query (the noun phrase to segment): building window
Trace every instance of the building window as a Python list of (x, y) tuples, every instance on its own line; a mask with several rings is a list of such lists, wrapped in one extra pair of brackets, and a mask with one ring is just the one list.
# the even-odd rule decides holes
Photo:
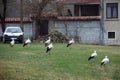
[(99, 14), (99, 5), (95, 4), (93, 5), (81, 5), (81, 16), (98, 16)]
[(90, 4), (86, 5), (74, 5), (74, 15), (77, 16), (99, 16), (99, 4)]
[(118, 3), (107, 3), (106, 6), (106, 18), (109, 19), (114, 18), (118, 18)]
[(108, 39), (115, 39), (115, 32), (108, 32)]

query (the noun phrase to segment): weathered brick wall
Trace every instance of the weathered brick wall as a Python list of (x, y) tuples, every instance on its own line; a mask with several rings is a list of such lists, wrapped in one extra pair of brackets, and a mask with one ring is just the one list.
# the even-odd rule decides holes
[[(54, 21), (56, 22), (52, 21), (54, 22), (50, 22), (55, 24), (53, 28), (53, 24), (52, 26), (50, 26), (49, 30), (51, 31), (55, 29), (64, 34), (65, 35), (66, 35), (70, 38), (75, 37), (73, 38), (78, 37), (80, 43), (86, 43), (99, 44), (100, 38), (100, 22), (98, 21)], [(67, 26), (67, 32), (66, 30), (65, 26), (66, 28)]]

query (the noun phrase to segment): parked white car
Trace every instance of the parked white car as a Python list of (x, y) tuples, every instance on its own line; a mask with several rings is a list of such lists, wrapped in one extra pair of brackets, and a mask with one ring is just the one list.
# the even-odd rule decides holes
[(23, 39), (23, 33), (20, 27), (6, 27), (5, 32), (3, 34), (3, 42), (6, 43), (7, 41), (11, 41), (12, 39), (13, 37), (15, 41), (18, 41), (22, 43)]

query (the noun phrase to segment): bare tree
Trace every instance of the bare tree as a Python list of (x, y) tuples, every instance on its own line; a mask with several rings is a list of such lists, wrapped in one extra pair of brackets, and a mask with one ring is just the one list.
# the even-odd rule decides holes
[(84, 26), (81, 22), (81, 24), (78, 25), (80, 26), (76, 26), (74, 30), (74, 37), (76, 41), (76, 42), (80, 43), (81, 39), (81, 35), (80, 37), (81, 28)]
[(65, 35), (68, 36), (68, 25), (66, 21), (62, 22), (64, 23), (65, 29)]
[(40, 17), (42, 17), (44, 13), (52, 12), (56, 12), (57, 14), (57, 15), (61, 16), (62, 14), (62, 12), (61, 12), (63, 8), (63, 4), (58, 4), (57, 5), (56, 0), (24, 0), (24, 5), (25, 9), (24, 7), (24, 12), (26, 12), (30, 14), (31, 14), (32, 17), (36, 17), (40, 19)]
[(40, 17), (43, 10), (50, 1), (53, 1), (51, 0), (24, 0), (25, 4), (24, 2), (24, 8), (25, 6), (24, 10), (26, 13), (31, 14), (33, 15), (31, 16), (35, 15), (33, 16)]
[(74, 37), (76, 42), (80, 42), (79, 31), (80, 31), (80, 27), (75, 27), (74, 33)]
[(23, 23), (23, 0), (20, 0), (20, 26), (23, 32), (23, 26), (24, 28)]
[(39, 5), (37, 13), (38, 18), (39, 17), (41, 17), (41, 14), (46, 5), (52, 1), (54, 0), (42, 0), (40, 4)]
[(37, 24), (33, 27), (35, 27), (35, 34), (34, 32), (35, 36), (34, 38), (36, 38), (41, 34), (39, 30), (41, 29), (41, 25), (40, 27), (41, 22), (44, 22), (42, 20), (46, 18), (48, 19), (49, 18), (54, 18), (61, 15), (61, 11), (59, 11), (63, 8), (62, 5), (56, 3), (57, 0), (23, 0), (25, 1), (24, 4), (25, 4), (23, 9), (25, 10), (23, 11), (31, 15), (30, 16), (30, 17), (35, 20), (36, 18), (35, 24)]
[(5, 20), (7, 7), (7, 0), (2, 0), (3, 6), (3, 11), (4, 12), (0, 13), (0, 17), (2, 28), (2, 32), (4, 32), (5, 28)]

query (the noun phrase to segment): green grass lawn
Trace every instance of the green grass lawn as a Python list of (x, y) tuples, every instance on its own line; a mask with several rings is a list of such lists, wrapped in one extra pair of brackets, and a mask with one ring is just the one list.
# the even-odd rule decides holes
[[(28, 46), (23, 48), (22, 45), (23, 44), (15, 44), (15, 46), (14, 47), (10, 47), (9, 44), (6, 44), (0, 43), (0, 80), (119, 80), (120, 78), (120, 46), (107, 46), (91, 45), (73, 44), (71, 47), (67, 48), (65, 43), (63, 44), (58, 43), (54, 44), (53, 43), (54, 47), (49, 54), (46, 54), (45, 51), (46, 50), (44, 45), (43, 43), (39, 43), (35, 42), (37, 43), (33, 43)], [(106, 54), (110, 60), (110, 61), (105, 67), (101, 68), (100, 65), (101, 61), (104, 57)], [(98, 56), (94, 59), (90, 61), (88, 61), (88, 58), (90, 55), (94, 50), (97, 50)]]

